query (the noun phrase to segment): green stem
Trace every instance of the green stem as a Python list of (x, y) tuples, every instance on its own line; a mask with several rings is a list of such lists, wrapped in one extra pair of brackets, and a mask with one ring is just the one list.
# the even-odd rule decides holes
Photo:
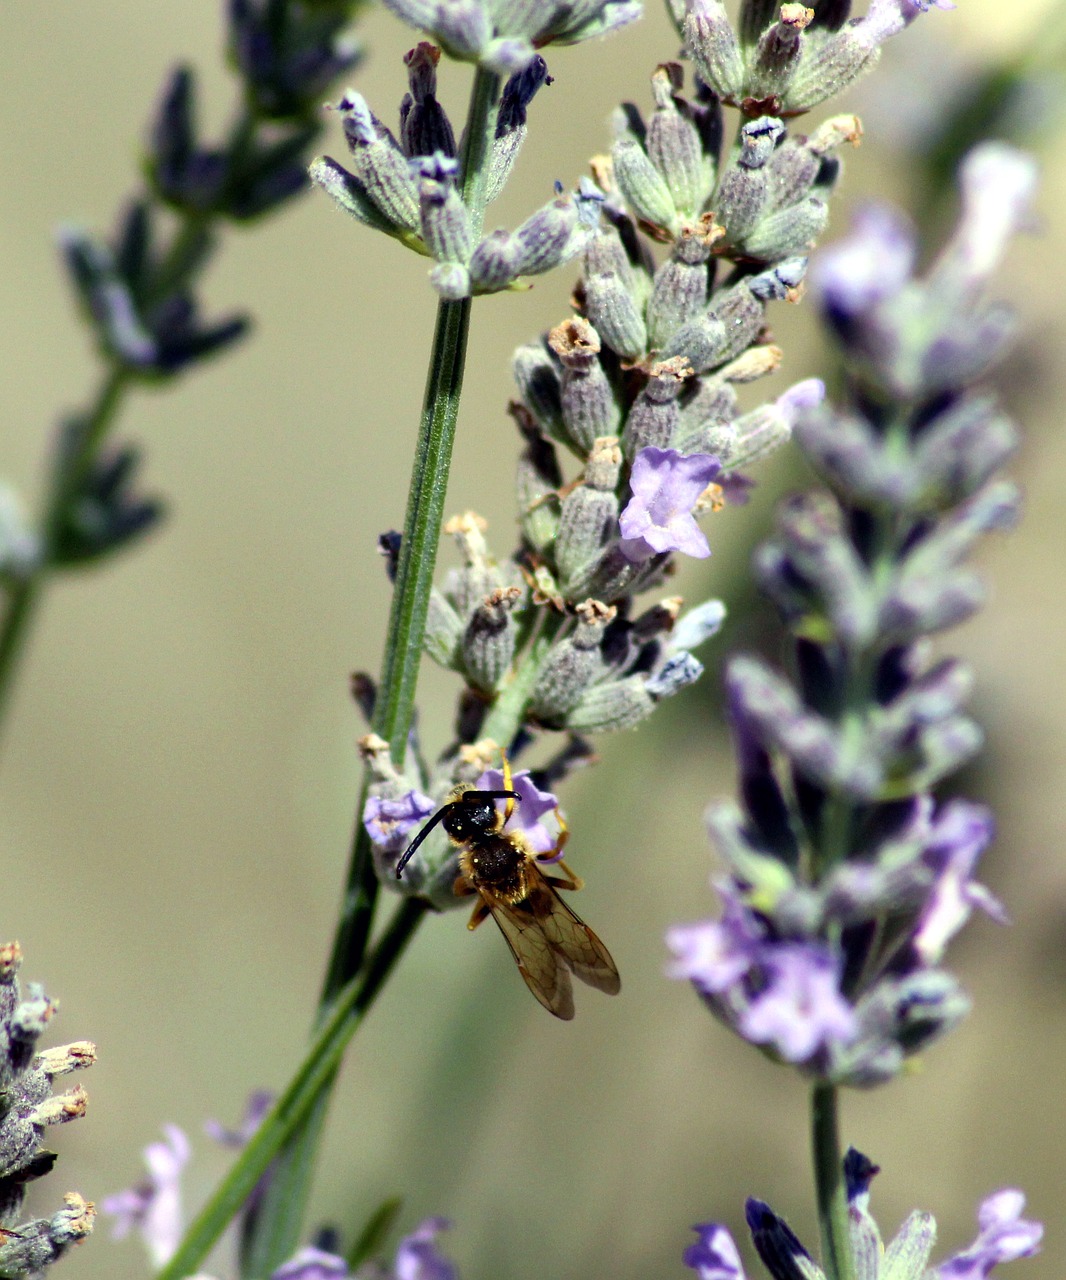
[(811, 1105), (812, 1121), (812, 1151), (822, 1248), (822, 1265), (828, 1280), (854, 1280), (853, 1258), (851, 1249), (846, 1191), (838, 1130), (837, 1105), (837, 1089), (833, 1086), (818, 1082), (813, 1088)]
[(106, 373), (91, 407), (78, 420), (82, 429), (76, 450), (52, 471), (49, 488), (37, 525), (41, 556), (34, 569), (9, 587), (3, 623), (0, 629), (0, 723), (4, 718), (17, 668), (46, 579), (53, 571), (57, 541), (69, 515), (69, 506), (79, 491), (104, 437), (115, 417), (131, 375), (122, 367), (110, 367)]
[[(373, 721), (374, 731), (388, 742), (393, 760), (403, 767), (421, 659), (465, 367), (471, 300), (440, 301), (410, 481), (407, 506)], [(322, 1076), (319, 1097), (293, 1130), (255, 1224), (242, 1269), (247, 1276), (266, 1276), (291, 1255), (298, 1243), (310, 1187), (312, 1171), (336, 1068)], [(364, 781), (354, 822), (348, 878), (323, 989), (319, 1014), (361, 967), (379, 892), (369, 839), (361, 821), (368, 791)], [(475, 73), (461, 164), (461, 190), (477, 235), (483, 222), (485, 185), (499, 102), (500, 77), (479, 67)]]
[(156, 1280), (180, 1280), (196, 1272), (231, 1220), (238, 1214), (272, 1160), (322, 1094), (325, 1082), (334, 1076), (346, 1046), (367, 1013), (428, 909), (422, 901), (411, 899), (403, 901), (370, 957), (362, 975), (347, 985), (330, 1008), (293, 1079), (278, 1098), (222, 1183), (188, 1230), (177, 1251), (159, 1274)]

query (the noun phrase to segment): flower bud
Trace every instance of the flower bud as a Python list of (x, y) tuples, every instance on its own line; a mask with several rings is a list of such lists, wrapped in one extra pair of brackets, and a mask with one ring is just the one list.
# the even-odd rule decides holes
[(514, 238), (518, 253), (518, 275), (529, 275), (543, 273), (562, 263), (579, 251), (581, 239), (574, 240), (574, 233), (578, 223), (577, 210), (572, 199), (565, 197), (554, 200), (532, 215), (515, 230)]
[(574, 317), (555, 327), (548, 335), (548, 344), (559, 358), (562, 368), (561, 404), (562, 418), (567, 434), (582, 456), (587, 456), (598, 437), (614, 435), (620, 423), (621, 411), (599, 357), (601, 346), (599, 336), (589, 322), (579, 317)]
[(695, 219), (712, 193), (714, 182), (714, 166), (712, 158), (704, 153), (701, 136), (688, 105), (679, 95), (682, 83), (682, 71), (679, 63), (668, 63), (660, 66), (652, 76), (652, 88), (656, 109), (649, 122), (645, 141), (648, 157), (665, 182), (675, 209), (682, 219)]
[(634, 402), (627, 416), (623, 439), (623, 450), (627, 459), (632, 461), (640, 450), (648, 446), (664, 449), (672, 447), (679, 420), (678, 398), (693, 372), (683, 356), (655, 363), (650, 370), (648, 381)]
[(543, 340), (517, 347), (512, 360), (512, 373), (523, 404), (530, 410), (545, 433), (559, 439), (566, 439), (563, 423), (561, 403), (561, 377), (558, 362), (554, 360)]
[(640, 142), (630, 137), (623, 137), (612, 146), (613, 167), (616, 181), (627, 202), (643, 221), (663, 231), (671, 238), (677, 235), (680, 225), (677, 211), (668, 186), (648, 156)]
[(454, 132), (446, 113), (436, 97), (436, 67), (440, 57), (440, 49), (424, 40), (403, 56), (407, 67), (410, 91), (403, 99), (400, 110), (402, 147), (408, 157), (431, 156), (438, 152), (451, 158), (456, 155)]
[(432, 156), (419, 158), (413, 165), (419, 177), (419, 200), (422, 237), (432, 256), (440, 263), (455, 263), (464, 264), (469, 261), (472, 250), (472, 231), (469, 214), (455, 185), (458, 162), (439, 152)]
[(585, 691), (606, 669), (600, 645), (606, 628), (616, 617), (616, 610), (590, 598), (575, 607), (577, 619), (574, 631), (554, 645), (539, 669), (531, 699), (531, 712), (544, 723), (557, 724), (575, 706)]
[(693, 226), (684, 226), (674, 244), (671, 256), (656, 272), (646, 314), (649, 347), (661, 350), (681, 327), (701, 314), (706, 307), (711, 281), (710, 253), (712, 244), (723, 236), (725, 230), (708, 215)]
[(419, 211), (417, 187), (406, 158), (389, 131), (373, 114), (360, 94), (349, 89), (336, 107), (341, 113), (344, 133), (355, 162), (355, 177), (373, 204), (391, 225), (411, 231), (419, 231)]
[(756, 100), (772, 99), (778, 101), (786, 91), (798, 66), (802, 52), (803, 31), (809, 26), (816, 12), (798, 3), (781, 4), (779, 20), (767, 28), (759, 38), (749, 71), (748, 94)]
[(643, 675), (632, 675), (619, 680), (607, 680), (588, 689), (566, 717), (566, 727), (576, 733), (613, 732), (633, 727), (652, 713), (656, 702), (647, 689), (647, 678)]
[(622, 357), (635, 360), (645, 353), (647, 337), (641, 306), (637, 301), (632, 269), (628, 262), (617, 231), (612, 228), (595, 232), (586, 250), (585, 277), (587, 314), (602, 340)]
[(468, 268), (461, 263), (451, 262), (444, 262), (439, 264), (429, 272), (430, 283), (440, 296), (447, 301), (459, 301), (471, 295), (471, 282)]
[(490, 693), (495, 691), (509, 670), (514, 653), (516, 634), (512, 611), (523, 595), (521, 587), (500, 587), (483, 599), (474, 611), (467, 625), (462, 642), (462, 654), (465, 669), (471, 681), (477, 688)]
[(768, 165), (778, 141), (784, 133), (784, 124), (773, 116), (764, 116), (744, 124), (741, 130), (741, 149), (736, 161), (723, 175), (716, 198), (715, 217), (724, 226), (729, 243), (738, 248), (744, 246), (747, 233), (758, 223), (769, 197), (771, 188), (771, 172)]
[(433, 660), (446, 669), (457, 669), (459, 662), (459, 648), (463, 634), (463, 623), (457, 612), (441, 592), (434, 587), (431, 592), (428, 609), (424, 642), (424, 650)]
[(564, 592), (569, 596), (575, 593), (570, 589), (578, 574), (596, 560), (607, 545), (618, 536), (618, 499), (615, 492), (622, 463), (622, 456), (616, 437), (603, 437), (595, 442), (587, 463), (583, 479), (564, 498), (561, 506), (559, 531), (555, 549), (556, 564)]
[(721, 0), (691, 0), (684, 26), (685, 43), (702, 80), (720, 97), (727, 100), (737, 100), (744, 93), (745, 67), (738, 40)]
[(753, 293), (751, 281), (745, 279), (722, 295), (710, 310), (678, 331), (664, 349), (662, 357), (685, 356), (697, 374), (725, 363), (739, 354), (755, 339), (763, 323), (763, 304)]
[(486, 235), (474, 250), (468, 265), (472, 287), (475, 293), (492, 293), (506, 288), (519, 276), (519, 248), (513, 235), (505, 229), (499, 229)]
[(768, 261), (781, 260), (810, 250), (825, 229), (829, 215), (828, 205), (821, 196), (811, 195), (796, 204), (763, 217), (744, 239), (744, 249), (749, 255)]

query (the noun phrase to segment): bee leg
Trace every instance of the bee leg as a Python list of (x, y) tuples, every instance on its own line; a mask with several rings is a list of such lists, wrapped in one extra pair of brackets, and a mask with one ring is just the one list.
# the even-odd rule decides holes
[(469, 930), (473, 931), (490, 915), (490, 909), (485, 900), (479, 898), (467, 926)]
[[(556, 807), (555, 812), (556, 820), (559, 826), (559, 833), (553, 847), (549, 850), (536, 856), (538, 861), (550, 864), (556, 864), (561, 863), (561, 856), (569, 837), (569, 827), (560, 810)], [(567, 874), (572, 875), (569, 871)]]
[(544, 878), (553, 888), (562, 890), (577, 891), (584, 887), (584, 880), (575, 874), (564, 862), (560, 861), (553, 865), (557, 871), (563, 873), (559, 875), (545, 875)]
[(505, 826), (512, 816), (515, 804), (512, 781), (512, 774), (509, 760), (505, 751), (501, 747), (502, 766), (504, 790), (512, 793), (512, 797), (507, 799), (505, 809), (503, 825)]

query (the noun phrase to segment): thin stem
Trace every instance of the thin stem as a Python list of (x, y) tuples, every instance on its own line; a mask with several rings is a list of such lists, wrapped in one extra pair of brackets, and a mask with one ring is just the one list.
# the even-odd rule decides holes
[(843, 1160), (838, 1133), (837, 1092), (835, 1086), (819, 1083), (813, 1087), (811, 1104), (812, 1126), (812, 1155), (822, 1247), (822, 1265), (828, 1280), (855, 1280), (850, 1240), (847, 1200), (843, 1172)]
[(124, 368), (111, 366), (106, 373), (91, 407), (78, 419), (81, 430), (76, 449), (53, 468), (49, 489), (37, 525), (40, 542), (40, 558), (33, 570), (10, 587), (0, 635), (0, 724), (4, 718), (17, 668), (46, 578), (53, 572), (56, 546), (69, 514), (69, 505), (78, 492), (104, 437), (115, 417), (131, 375)]
[(325, 1082), (334, 1076), (346, 1046), (374, 1002), (428, 909), (420, 900), (410, 899), (403, 901), (367, 962), (365, 972), (346, 986), (331, 1007), (291, 1082), (278, 1098), (222, 1183), (188, 1230), (178, 1250), (159, 1274), (156, 1280), (180, 1280), (195, 1273), (230, 1221), (237, 1215), (276, 1154), (322, 1094)]
[[(407, 506), (373, 721), (373, 730), (388, 742), (393, 760), (403, 766), (414, 704), (465, 368), (471, 300), (440, 301), (410, 481)], [(311, 1175), (336, 1067), (322, 1076), (319, 1096), (294, 1128), (259, 1212), (242, 1268), (246, 1276), (266, 1276), (291, 1255), (298, 1242), (311, 1180)], [(365, 780), (354, 821), (348, 878), (321, 998), (319, 1016), (362, 965), (379, 892), (369, 839), (361, 821), (368, 789)], [(483, 221), (486, 176), (498, 109), (500, 86), (499, 75), (478, 67), (473, 84), (463, 152), (461, 190), (477, 233)]]

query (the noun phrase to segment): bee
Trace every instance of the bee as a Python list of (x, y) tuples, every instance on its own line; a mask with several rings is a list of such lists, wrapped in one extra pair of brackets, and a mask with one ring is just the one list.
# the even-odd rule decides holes
[[(505, 830), (520, 795), (512, 789), (510, 764), (503, 756), (503, 790), (476, 790), (469, 784), (460, 784), (421, 830), (397, 863), (397, 876), (433, 827), (440, 823), (459, 852), (459, 872), (454, 885), (456, 896), (479, 896), (467, 928), (474, 930), (491, 914), (503, 934), (528, 989), (547, 1010), (565, 1021), (574, 1017), (571, 975), (609, 995), (620, 990), (620, 977), (611, 956), (599, 938), (561, 899), (558, 890), (577, 891), (584, 882), (558, 859), (570, 833), (557, 811), (560, 830), (554, 849), (536, 855), (523, 832)], [(560, 874), (548, 875), (539, 864), (553, 862)], [(503, 813), (496, 807), (496, 800), (507, 800)]]

